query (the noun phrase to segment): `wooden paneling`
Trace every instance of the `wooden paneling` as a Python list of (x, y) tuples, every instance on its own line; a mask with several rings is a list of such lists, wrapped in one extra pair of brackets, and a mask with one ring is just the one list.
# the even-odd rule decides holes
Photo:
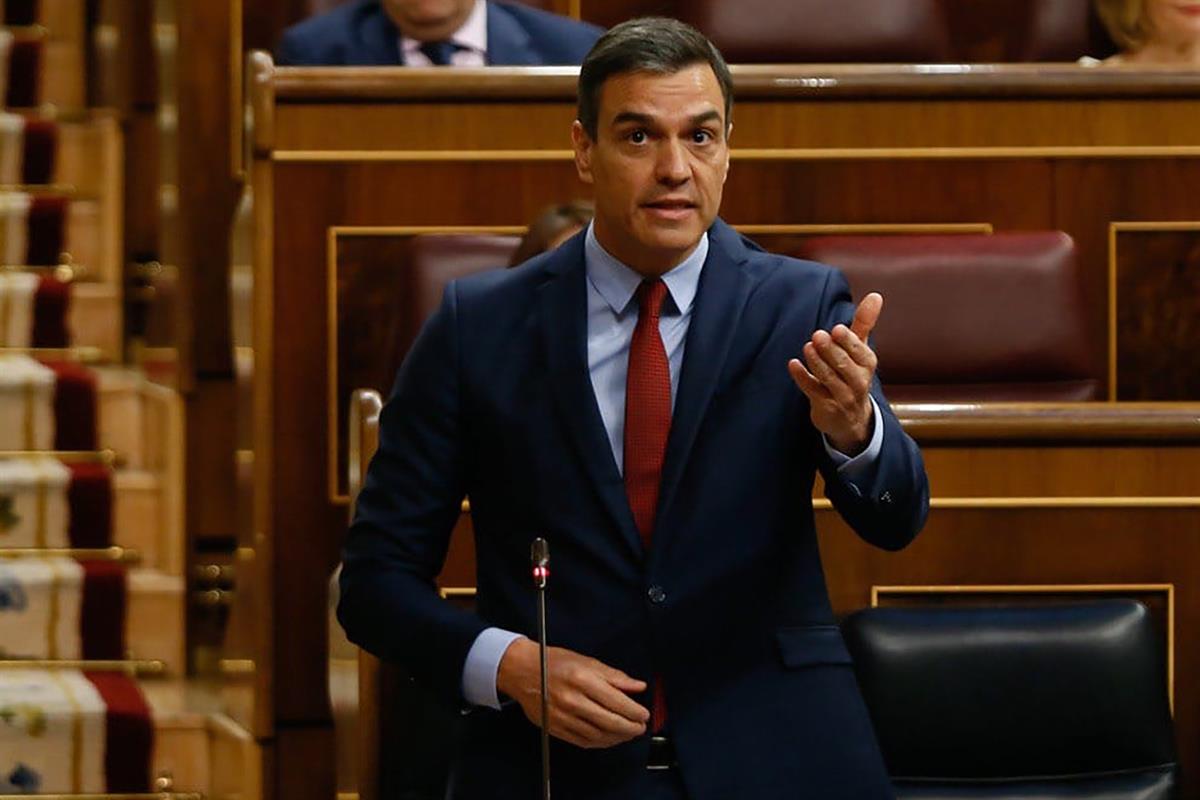
[(1112, 329), (1116, 336), (1115, 360), (1117, 397), (1123, 400), (1180, 400), (1200, 398), (1200, 373), (1194, 351), (1200, 341), (1200, 216), (1196, 222), (1185, 224), (1148, 224), (1144, 226), (1114, 226), (1112, 259), (1115, 318)]
[[(315, 736), (328, 724), (325, 647), (327, 579), (337, 560), (346, 509), (330, 496), (330, 393), (339, 363), (329, 338), (331, 229), (394, 226), (521, 226), (543, 206), (582, 193), (565, 142), (573, 113), (573, 78), (569, 70), (439, 74), (413, 70), (278, 70), (262, 62), (256, 75), (255, 174), (257, 227), (254, 354), (256, 547), (270, 584), (260, 611), (270, 641), (262, 643), (258, 680), (273, 729), (303, 726)], [(1200, 202), (1188, 188), (1200, 185), (1200, 75), (1008, 68), (923, 74), (911, 69), (739, 69), (733, 163), (722, 214), (737, 225), (984, 224), (995, 230), (1063, 229), (1076, 238), (1098, 358), (1107, 348), (1109, 225), (1114, 222), (1200, 220)], [(1192, 482), (1195, 447), (1169, 448), (1124, 424), (1124, 436), (1093, 445), (1070, 434), (1047, 438), (1044, 423), (997, 446), (930, 433), (929, 464), (940, 500), (929, 529), (910, 552), (895, 556), (867, 551), (821, 512), (824, 549), (835, 603), (843, 610), (865, 605), (875, 584), (1183, 583), (1194, 580), (1200, 541)], [(385, 269), (392, 248), (339, 244), (332, 263)], [(1181, 686), (1178, 708), (1181, 742), (1196, 752), (1200, 694)], [(455, 550), (442, 585), (470, 584), (470, 549)], [(1200, 620), (1200, 594), (1179, 591), (1180, 626)], [(1180, 644), (1181, 675), (1200, 664), (1200, 649)], [(996, 438), (995, 421), (958, 436)], [(333, 762), (330, 741), (317, 767), (319, 775)], [(296, 785), (289, 799), (320, 796)]]

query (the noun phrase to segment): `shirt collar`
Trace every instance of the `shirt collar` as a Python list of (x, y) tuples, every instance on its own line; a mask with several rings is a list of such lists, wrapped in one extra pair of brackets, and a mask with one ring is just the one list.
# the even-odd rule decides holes
[[(462, 26), (449, 36), (448, 40), (462, 49), (483, 54), (487, 53), (487, 0), (476, 0), (474, 7)], [(400, 40), (401, 48), (405, 55), (418, 52), (424, 42), (401, 35)]]
[[(593, 224), (589, 224), (585, 239), (585, 263), (587, 276), (592, 285), (617, 315), (624, 314), (644, 278), (638, 273), (622, 263), (606, 251), (596, 238)], [(705, 231), (693, 252), (679, 264), (662, 276), (676, 310), (681, 314), (690, 310), (695, 298), (701, 273), (709, 248), (708, 235)]]

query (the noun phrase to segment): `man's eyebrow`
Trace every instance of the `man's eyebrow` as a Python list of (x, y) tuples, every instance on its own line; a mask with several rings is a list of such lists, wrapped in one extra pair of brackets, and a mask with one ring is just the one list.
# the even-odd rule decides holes
[(650, 125), (653, 121), (653, 117), (647, 114), (629, 111), (624, 111), (615, 115), (612, 122), (614, 126), (630, 122), (645, 125)]
[[(612, 122), (613, 126), (629, 123), (634, 123), (644, 125), (651, 125), (655, 119), (652, 115), (631, 111), (624, 111), (615, 115)], [(710, 110), (693, 116), (690, 121), (692, 125), (700, 125), (708, 122), (721, 120), (721, 113), (716, 110)]]

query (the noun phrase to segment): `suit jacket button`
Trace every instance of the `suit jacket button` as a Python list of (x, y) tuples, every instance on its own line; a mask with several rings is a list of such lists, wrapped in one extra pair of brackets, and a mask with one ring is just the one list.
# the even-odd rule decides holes
[(660, 604), (664, 602), (666, 598), (666, 592), (660, 585), (653, 585), (648, 589), (647, 596), (651, 603), (656, 604)]
[(893, 501), (890, 491), (884, 491), (879, 498), (879, 504), (886, 506), (890, 506)]

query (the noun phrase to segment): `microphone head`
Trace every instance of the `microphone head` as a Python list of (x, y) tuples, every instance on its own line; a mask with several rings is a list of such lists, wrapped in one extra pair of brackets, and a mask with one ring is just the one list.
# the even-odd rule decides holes
[(531, 549), (531, 560), (534, 566), (546, 567), (549, 563), (549, 550), (547, 541), (543, 538), (539, 537), (532, 542)]

